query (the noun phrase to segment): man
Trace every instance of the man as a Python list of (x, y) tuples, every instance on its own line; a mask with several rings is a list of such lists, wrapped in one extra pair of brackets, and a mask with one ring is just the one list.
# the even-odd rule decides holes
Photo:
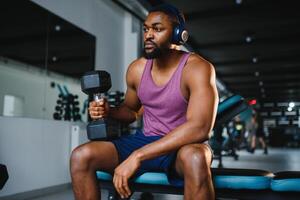
[(100, 191), (96, 181), (95, 170), (102, 170), (112, 173), (114, 186), (122, 199), (130, 196), (131, 192), (128, 185), (129, 179), (148, 171), (163, 171), (167, 173), (171, 184), (179, 185), (184, 184), (184, 199), (191, 199), (204, 200), (214, 199), (214, 192), (210, 168), (212, 160), (212, 152), (206, 143), (215, 120), (218, 98), (215, 82), (215, 74), (213, 66), (208, 62), (198, 55), (172, 49), (173, 43), (179, 44), (178, 39), (174, 39), (174, 27), (183, 26), (184, 20), (177, 9), (169, 5), (162, 5), (151, 10), (144, 23), (144, 57), (138, 59), (131, 63), (126, 74), (127, 89), (123, 104), (117, 108), (110, 108), (107, 101), (91, 102), (89, 110), (90, 116), (94, 119), (109, 117), (130, 123), (136, 120), (138, 111), (143, 107), (144, 130), (133, 135), (124, 136), (117, 140), (110, 142), (91, 142), (78, 147), (73, 152), (71, 158), (71, 171), (74, 194), (77, 200), (100, 199)]
[(252, 114), (251, 120), (248, 126), (249, 131), (250, 143), (250, 148), (247, 150), (251, 153), (254, 153), (256, 148), (256, 138), (258, 138), (258, 140), (260, 143), (264, 151), (263, 153), (267, 155), (268, 154), (268, 150), (267, 145), (265, 141), (265, 136), (263, 128), (263, 120), (261, 116), (258, 112), (254, 112), (256, 113)]

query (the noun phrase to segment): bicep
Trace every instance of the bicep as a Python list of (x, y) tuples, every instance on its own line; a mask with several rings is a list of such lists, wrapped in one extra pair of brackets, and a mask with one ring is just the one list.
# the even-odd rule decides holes
[(141, 107), (141, 104), (137, 94), (138, 82), (138, 78), (137, 74), (139, 74), (137, 70), (138, 68), (133, 64), (131, 64), (128, 69), (126, 75), (126, 81), (127, 89), (125, 94), (125, 98), (123, 104), (131, 110), (137, 112), (138, 112)]
[[(187, 113), (187, 120), (194, 122), (197, 126), (206, 128), (211, 129), (213, 125), (216, 116), (218, 101), (218, 95), (215, 82), (215, 73), (213, 67), (209, 66), (207, 70), (203, 70), (198, 73), (193, 73), (194, 75), (189, 79), (189, 89), (190, 93), (188, 106)], [(197, 76), (195, 74), (199, 74)]]
[(128, 86), (125, 94), (125, 98), (123, 104), (124, 105), (130, 109), (131, 110), (137, 112), (140, 110), (141, 106), (140, 100), (139, 99), (137, 95), (137, 93), (135, 89), (130, 87), (131, 86)]

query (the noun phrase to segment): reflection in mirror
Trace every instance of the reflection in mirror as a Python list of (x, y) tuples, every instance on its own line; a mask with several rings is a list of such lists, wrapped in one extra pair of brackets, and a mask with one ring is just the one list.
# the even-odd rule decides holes
[(94, 69), (95, 38), (95, 37), (88, 33), (82, 30), (70, 23), (53, 14), (52, 13), (49, 17), (48, 34), (49, 38), (48, 51), (47, 61), (48, 65), (47, 67), (49, 71), (57, 72), (68, 76), (76, 78), (80, 78), (84, 72), (89, 71)]
[(0, 20), (1, 26), (0, 39), (1, 43), (0, 50), (0, 54), (2, 58), (7, 58), (42, 68), (46, 67), (45, 66), (45, 62), (47, 27), (47, 19), (48, 13), (44, 10), (29, 1), (24, 1), (13, 0), (1, 2), (0, 13)]
[[(56, 15), (30, 1), (23, 1), (13, 0), (2, 2), (0, 10), (0, 21), (1, 25), (0, 42), (0, 114), (6, 116), (37, 118), (78, 121), (76, 120), (86, 119), (85, 104), (87, 97), (81, 92), (79, 78), (84, 72), (94, 69), (95, 37)], [(23, 106), (10, 107), (16, 104)]]
[(24, 99), (23, 97), (19, 97), (10, 95), (5, 95), (4, 97), (3, 112), (3, 116), (10, 116), (14, 117), (14, 116), (18, 117), (19, 116), (23, 116), (24, 104)]

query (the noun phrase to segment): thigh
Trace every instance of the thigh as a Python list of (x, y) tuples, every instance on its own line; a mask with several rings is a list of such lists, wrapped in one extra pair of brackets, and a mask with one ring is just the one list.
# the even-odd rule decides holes
[(174, 167), (176, 171), (177, 175), (178, 175), (181, 177), (185, 176), (184, 175), (184, 169), (183, 162), (187, 159), (182, 159), (182, 157), (189, 159), (187, 158), (191, 156), (192, 156), (193, 153), (198, 152), (203, 155), (200, 157), (203, 158), (205, 161), (207, 166), (210, 166), (212, 162), (213, 158), (213, 152), (209, 144), (203, 143), (198, 143), (196, 144), (189, 144), (182, 147), (178, 150), (175, 162), (175, 166)]
[(116, 148), (114, 144), (112, 142), (100, 141), (94, 141), (87, 143), (80, 146), (76, 148), (73, 152), (72, 158), (74, 155), (81, 158), (83, 161), (88, 163), (93, 168), (96, 170), (101, 170), (106, 171), (112, 173), (119, 163), (118, 153)]
[(157, 140), (162, 137), (154, 136), (145, 136), (141, 131), (137, 131), (136, 134), (123, 136), (118, 139), (112, 141), (112, 142), (115, 146), (119, 154), (119, 162), (122, 162), (128, 158), (135, 150), (139, 149), (145, 145), (146, 145)]

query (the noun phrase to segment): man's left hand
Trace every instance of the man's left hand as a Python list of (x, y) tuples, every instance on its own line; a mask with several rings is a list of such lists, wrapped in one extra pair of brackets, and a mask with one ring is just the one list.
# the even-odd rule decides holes
[(121, 198), (128, 198), (131, 194), (131, 192), (128, 183), (129, 178), (135, 173), (140, 166), (140, 162), (141, 163), (136, 154), (137, 153), (133, 153), (124, 161), (114, 170), (114, 174), (113, 181), (115, 187), (118, 193), (120, 194)]

